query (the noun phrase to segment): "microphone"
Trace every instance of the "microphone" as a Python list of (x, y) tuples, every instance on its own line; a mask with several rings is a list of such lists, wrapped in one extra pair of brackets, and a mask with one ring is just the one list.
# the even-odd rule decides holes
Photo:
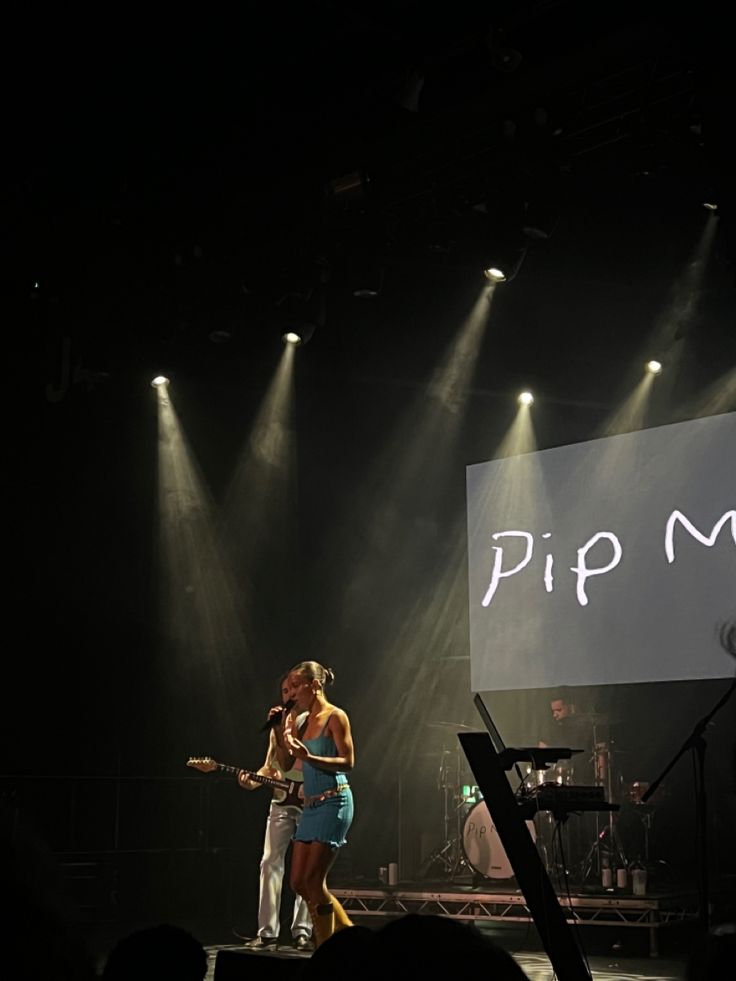
[(269, 730), (280, 724), (283, 718), (283, 713), (291, 710), (295, 704), (294, 699), (289, 699), (283, 706), (281, 711), (276, 713), (268, 719), (261, 729), (260, 731), (264, 732)]

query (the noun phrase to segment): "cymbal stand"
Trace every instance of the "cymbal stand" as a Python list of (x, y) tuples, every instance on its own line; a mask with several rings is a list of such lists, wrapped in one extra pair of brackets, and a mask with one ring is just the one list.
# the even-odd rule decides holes
[[(443, 835), (441, 843), (424, 860), (417, 873), (419, 878), (424, 878), (433, 866), (440, 864), (444, 876), (451, 880), (458, 875), (461, 869), (471, 870), (464, 855), (461, 844), (462, 839), (461, 814), (465, 799), (456, 795), (456, 788), (449, 781), (449, 768), (443, 755), (438, 781), (443, 789), (443, 817), (442, 821)], [(454, 819), (455, 827), (451, 833), (452, 816), (451, 805), (455, 808)], [(459, 769), (456, 775), (459, 779)]]
[[(581, 879), (583, 883), (587, 881), (594, 868), (599, 882), (603, 882), (603, 872), (607, 867), (611, 872), (611, 885), (616, 885), (616, 868), (625, 868), (629, 865), (616, 831), (615, 812), (609, 810), (602, 829), (600, 814), (596, 811), (596, 837), (582, 865)], [(613, 793), (612, 742), (600, 741), (593, 725), (595, 777), (595, 784), (605, 786), (606, 800), (613, 803)]]

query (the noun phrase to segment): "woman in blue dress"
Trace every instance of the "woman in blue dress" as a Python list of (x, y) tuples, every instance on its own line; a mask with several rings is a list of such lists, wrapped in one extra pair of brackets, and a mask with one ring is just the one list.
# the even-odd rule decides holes
[(353, 819), (353, 799), (347, 777), (354, 764), (354, 751), (349, 718), (345, 712), (328, 701), (324, 689), (335, 680), (333, 671), (311, 660), (295, 666), (289, 674), (290, 697), (295, 703), (295, 715), (308, 712), (307, 722), (300, 739), (290, 725), (283, 727), (284, 750), (292, 757), (302, 761), (304, 777), (304, 811), (295, 834), (291, 866), (291, 883), (293, 888), (308, 904), (314, 927), (315, 945), (319, 946), (335, 931), (352, 924), (342, 907), (328, 890), (326, 878), (340, 848), (346, 843), (346, 834)]

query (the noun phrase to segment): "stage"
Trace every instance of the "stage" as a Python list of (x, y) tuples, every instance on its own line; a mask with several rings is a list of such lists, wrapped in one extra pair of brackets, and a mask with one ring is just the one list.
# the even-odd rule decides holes
[[(588, 943), (585, 932), (580, 935), (580, 943), (586, 948), (593, 978), (603, 981), (682, 981), (686, 976), (687, 944), (679, 957), (670, 951), (660, 960), (660, 932), (666, 927), (697, 923), (697, 900), (695, 894), (683, 890), (657, 893), (641, 897), (622, 894), (572, 892), (570, 896), (559, 896), (569, 922), (576, 926), (595, 926), (610, 930), (610, 943)], [(445, 882), (406, 882), (394, 887), (355, 888), (337, 885), (333, 890), (355, 923), (379, 930), (383, 921), (410, 913), (447, 916), (473, 923), (511, 953), (531, 981), (552, 981), (554, 972), (545, 951), (537, 949), (530, 931), (532, 920), (523, 897), (518, 890), (468, 886)], [(258, 978), (261, 968), (265, 978), (299, 979), (305, 961), (311, 956), (283, 943), (260, 953), (245, 949), (243, 945), (208, 945), (209, 964), (208, 981), (235, 981)], [(646, 931), (648, 956), (641, 944), (627, 944), (618, 931), (622, 928), (627, 931)]]

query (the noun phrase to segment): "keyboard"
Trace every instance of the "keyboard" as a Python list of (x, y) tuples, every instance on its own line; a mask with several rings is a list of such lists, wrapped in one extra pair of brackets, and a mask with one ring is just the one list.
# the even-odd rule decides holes
[(608, 803), (605, 799), (604, 787), (596, 785), (584, 785), (544, 783), (527, 791), (517, 799), (525, 820), (529, 820), (538, 811), (550, 811), (559, 816), (565, 816), (569, 813), (587, 811), (619, 811), (619, 805)]

